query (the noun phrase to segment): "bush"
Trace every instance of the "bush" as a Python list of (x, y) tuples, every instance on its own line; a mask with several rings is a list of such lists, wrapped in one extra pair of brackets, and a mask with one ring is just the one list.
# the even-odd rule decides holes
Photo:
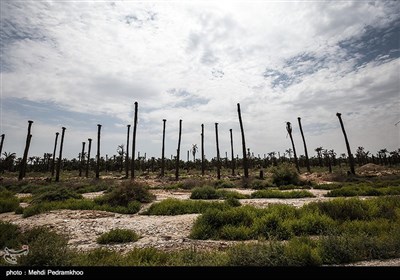
[(126, 229), (113, 229), (108, 232), (104, 233), (97, 238), (97, 243), (102, 244), (125, 243), (138, 241), (139, 237), (134, 231)]
[(148, 203), (155, 199), (155, 196), (150, 193), (148, 189), (148, 186), (140, 183), (134, 182), (129, 181), (124, 183), (120, 186), (114, 189), (109, 193), (95, 199), (95, 202), (99, 204), (107, 204), (111, 206), (122, 206), (127, 207), (130, 202), (134, 201), (138, 201), (144, 203)]
[(397, 187), (387, 187), (375, 188), (371, 186), (359, 186), (355, 185), (355, 186), (351, 185), (353, 186), (347, 186), (337, 189), (332, 190), (325, 195), (328, 197), (335, 197), (342, 196), (346, 197), (357, 196), (373, 196), (394, 195), (400, 195), (400, 188), (396, 186)]
[(285, 254), (285, 246), (278, 242), (271, 242), (268, 244), (241, 244), (234, 246), (228, 250), (228, 265), (235, 266), (283, 266), (288, 264)]
[(20, 233), (18, 226), (15, 225), (8, 222), (6, 222), (0, 221), (0, 248), (3, 249), (4, 247), (13, 248), (18, 247), (19, 243), (17, 239)]
[(162, 201), (152, 204), (149, 209), (142, 214), (149, 215), (177, 215), (198, 213), (202, 213), (209, 209), (224, 209), (232, 207), (227, 203), (213, 202), (199, 201), (181, 200), (175, 199), (166, 199)]
[(285, 192), (274, 190), (261, 190), (254, 192), (251, 194), (251, 198), (280, 198), (284, 199), (295, 198), (314, 197), (314, 196), (311, 192), (307, 191), (293, 191)]
[(216, 192), (218, 197), (224, 199), (234, 198), (235, 199), (244, 199), (249, 198), (249, 196), (238, 192), (236, 191), (221, 190), (217, 190)]
[(193, 189), (190, 198), (193, 199), (218, 199), (219, 197), (217, 193), (215, 188), (210, 186), (206, 186), (202, 187), (197, 187)]
[(236, 198), (230, 197), (225, 200), (226, 204), (233, 207), (237, 207), (241, 206), (241, 204), (239, 200)]
[(233, 182), (224, 180), (218, 180), (214, 182), (214, 186), (217, 188), (235, 188), (236, 186)]
[(268, 239), (287, 240), (292, 236), (290, 229), (285, 226), (281, 217), (271, 213), (264, 216), (256, 220), (254, 226), (254, 230), (259, 236), (264, 237)]
[(18, 208), (19, 204), (19, 202), (17, 198), (15, 197), (13, 193), (7, 190), (4, 190), (0, 192), (0, 213), (10, 212), (14, 211)]
[(79, 199), (83, 196), (70, 189), (69, 189), (62, 187), (60, 188), (54, 188), (38, 193), (33, 196), (32, 203), (35, 204), (46, 201), (64, 201), (72, 198), (73, 199)]
[(331, 232), (335, 229), (336, 224), (333, 219), (325, 215), (322, 215), (318, 213), (305, 213), (298, 219), (289, 220), (286, 225), (294, 234), (298, 236), (303, 235), (318, 235), (325, 234)]
[(19, 261), (19, 264), (26, 266), (63, 266), (70, 265), (70, 256), (69, 252), (67, 248), (67, 239), (63, 236), (56, 233), (45, 228), (41, 227), (42, 228), (35, 228), (24, 233), (21, 239), (21, 243), (29, 245), (29, 252), (26, 256), (22, 256)]
[(300, 184), (300, 181), (299, 176), (295, 168), (291, 165), (287, 163), (283, 163), (279, 165), (279, 166), (271, 168), (272, 176), (272, 180), (273, 184), (277, 185), (278, 187), (282, 185), (289, 185), (291, 184), (296, 185)]

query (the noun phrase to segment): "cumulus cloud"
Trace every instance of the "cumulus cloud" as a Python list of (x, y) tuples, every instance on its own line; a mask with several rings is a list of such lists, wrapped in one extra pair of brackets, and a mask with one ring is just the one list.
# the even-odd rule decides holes
[(1, 133), (7, 134), (5, 150), (19, 152), (23, 144), (10, 139), (23, 138), (27, 118), (39, 120), (41, 141), (32, 144), (32, 152), (39, 155), (47, 150), (59, 125), (70, 125), (70, 147), (64, 151), (69, 158), (79, 153), (79, 144), (95, 132), (97, 123), (103, 123), (104, 153), (113, 154), (118, 144), (125, 143), (126, 124), (132, 123), (133, 101), (139, 101), (138, 147), (150, 156), (159, 156), (163, 118), (167, 119), (167, 153), (175, 154), (179, 119), (183, 120), (182, 149), (190, 149), (192, 143), (200, 143), (200, 124), (205, 124), (207, 158), (215, 156), (214, 137), (214, 123), (219, 122), (221, 152), (229, 149), (229, 128), (234, 129), (235, 151), (240, 149), (236, 104), (241, 103), (248, 145), (256, 155), (290, 148), (290, 141), (286, 139), (285, 121), (292, 121), (296, 144), (301, 146), (296, 117), (301, 116), (310, 148), (321, 146), (343, 152), (345, 148), (335, 112), (342, 112), (352, 147), (363, 146), (372, 152), (385, 147), (392, 151), (400, 147), (399, 130), (393, 125), (400, 117), (399, 47), (400, 7), (395, 1), (377, 2), (343, 1), (339, 2), (236, 2), (231, 3), (211, 1), (187, 2), (107, 2), (103, 1), (71, 2), (50, 1), (46, 2), (2, 1), (0, 37), (1, 47)]

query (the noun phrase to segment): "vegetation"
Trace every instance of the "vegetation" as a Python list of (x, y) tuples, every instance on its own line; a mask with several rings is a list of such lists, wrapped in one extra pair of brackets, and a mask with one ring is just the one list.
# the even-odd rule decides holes
[(238, 193), (240, 192), (223, 190), (220, 189), (218, 190), (213, 187), (209, 186), (205, 186), (203, 187), (198, 187), (193, 189), (190, 198), (193, 199), (223, 199), (232, 198), (241, 199), (248, 198), (248, 196)]
[(282, 164), (276, 167), (272, 167), (271, 169), (272, 175), (272, 181), (275, 185), (279, 186), (284, 185), (291, 185), (289, 184), (296, 185), (300, 185), (300, 181), (299, 176), (296, 170), (292, 165), (285, 163)]
[(233, 208), (229, 202), (218, 202), (196, 201), (186, 200), (170, 199), (166, 199), (162, 201), (152, 204), (148, 210), (143, 214), (150, 215), (177, 215), (197, 213), (204, 213), (208, 209), (224, 209)]
[(15, 197), (13, 193), (7, 190), (1, 190), (0, 188), (0, 213), (9, 212), (15, 211), (18, 207), (19, 206), (19, 202), (17, 198)]
[(379, 235), (399, 227), (400, 200), (397, 196), (387, 198), (377, 198), (364, 201), (357, 199), (338, 199), (326, 202), (317, 202), (306, 205), (299, 209), (285, 205), (272, 205), (265, 209), (259, 209), (247, 206), (237, 208), (209, 209), (196, 220), (191, 232), (191, 237), (195, 239), (211, 239), (244, 240), (263, 238), (270, 239), (285, 240), (295, 236), (362, 233), (368, 235)]
[(314, 196), (311, 192), (302, 190), (303, 191), (288, 191), (268, 190), (260, 190), (251, 194), (251, 198), (280, 198), (284, 199), (295, 198), (314, 197)]
[(133, 242), (138, 241), (139, 237), (134, 231), (126, 229), (113, 229), (109, 231), (105, 233), (104, 233), (97, 238), (97, 243), (101, 244), (105, 244), (124, 243)]

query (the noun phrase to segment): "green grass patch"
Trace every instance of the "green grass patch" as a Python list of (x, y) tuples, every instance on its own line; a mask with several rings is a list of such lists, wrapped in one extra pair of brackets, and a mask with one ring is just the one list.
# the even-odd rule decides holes
[(303, 190), (301, 191), (288, 191), (268, 190), (261, 190), (254, 192), (251, 194), (251, 198), (280, 198), (284, 199), (297, 198), (314, 197), (314, 196), (311, 192)]
[(220, 189), (216, 189), (213, 187), (209, 186), (205, 186), (203, 187), (198, 187), (193, 189), (190, 198), (193, 199), (224, 199), (233, 198), (240, 199), (249, 198), (249, 196), (240, 193), (236, 191), (232, 191)]
[(99, 236), (96, 240), (98, 244), (110, 244), (121, 243), (136, 242), (139, 238), (139, 237), (134, 231), (126, 229), (113, 229)]
[(0, 213), (11, 212), (16, 210), (19, 206), (19, 201), (17, 197), (15, 197), (13, 193), (7, 190), (3, 190), (1, 191), (0, 192)]
[(226, 202), (216, 202), (198, 201), (188, 200), (168, 199), (164, 199), (166, 200), (152, 204), (149, 209), (142, 214), (149, 215), (177, 215), (198, 213), (202, 213), (209, 209), (225, 209), (233, 207)]
[(377, 188), (375, 187), (362, 185), (362, 186), (353, 185), (351, 186), (346, 186), (338, 189), (334, 189), (328, 192), (325, 196), (330, 197), (336, 197), (343, 196), (341, 197), (363, 196), (373, 196), (396, 195), (400, 195), (400, 187), (398, 186), (382, 187)]

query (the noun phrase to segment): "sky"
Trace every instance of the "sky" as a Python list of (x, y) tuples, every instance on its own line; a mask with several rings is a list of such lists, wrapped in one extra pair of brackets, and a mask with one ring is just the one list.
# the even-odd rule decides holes
[(93, 138), (92, 155), (96, 151), (97, 124), (101, 124), (101, 155), (115, 155), (120, 144), (126, 145), (127, 125), (133, 123), (134, 101), (138, 102), (137, 151), (150, 157), (161, 157), (162, 120), (166, 118), (166, 158), (177, 153), (179, 122), (182, 118), (181, 158), (186, 160), (186, 153), (195, 144), (200, 147), (201, 123), (205, 128), (205, 152), (208, 159), (216, 156), (215, 123), (218, 124), (221, 157), (230, 151), (229, 129), (233, 130), (235, 155), (241, 155), (241, 140), (236, 103), (240, 103), (247, 146), (255, 156), (276, 152), (283, 153), (292, 146), (286, 130), (286, 122), (292, 122), (294, 140), (298, 155), (304, 153), (297, 117), (301, 118), (310, 157), (315, 155), (315, 148), (334, 149), (338, 155), (347, 151), (336, 112), (341, 113), (353, 154), (360, 145), (374, 154), (383, 147), (391, 151), (400, 148), (400, 115), (400, 1), (390, 1), (95, 1), (27, 1), (1, 0), (1, 26), (0, 30), (1, 72), (0, 134), (5, 134), (3, 152), (13, 152), (22, 157), (26, 139), (28, 120), (33, 120), (30, 156), (53, 152), (55, 133), (66, 127), (63, 156), (71, 159), (78, 156), (84, 141)]

